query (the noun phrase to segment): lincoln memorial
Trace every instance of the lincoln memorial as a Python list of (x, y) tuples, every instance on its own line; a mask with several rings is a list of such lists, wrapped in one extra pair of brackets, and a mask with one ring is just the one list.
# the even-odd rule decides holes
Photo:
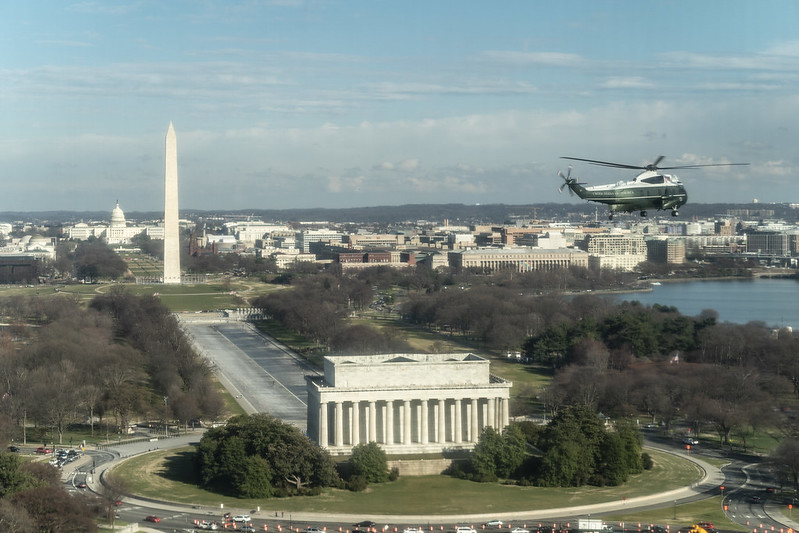
[(474, 447), (483, 428), (490, 426), (500, 431), (508, 425), (511, 382), (489, 374), (489, 360), (470, 353), (451, 353), (447, 354), (391, 354), (324, 357), (324, 376), (306, 376), (308, 394), (307, 433), (312, 440), (335, 455), (349, 454), (354, 446), (373, 441), (379, 443), (387, 454), (430, 453)]

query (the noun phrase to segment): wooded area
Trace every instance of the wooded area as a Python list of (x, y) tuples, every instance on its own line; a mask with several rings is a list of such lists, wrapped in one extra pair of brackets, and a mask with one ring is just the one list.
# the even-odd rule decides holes
[(196, 353), (171, 312), (154, 296), (140, 297), (132, 295), (119, 288), (113, 288), (106, 294), (95, 297), (88, 309), (81, 308), (76, 301), (67, 296), (46, 299), (15, 297), (0, 300), (0, 313), (12, 323), (8, 333), (0, 337), (0, 375), (5, 391), (0, 407), (0, 435), (4, 443), (29, 441), (63, 443), (63, 433), (69, 424), (86, 424), (93, 432), (102, 424), (104, 433), (125, 435), (132, 422), (156, 422), (162, 427), (165, 422), (175, 422), (185, 425), (196, 419), (216, 420), (224, 414), (223, 402), (213, 383), (209, 363)]

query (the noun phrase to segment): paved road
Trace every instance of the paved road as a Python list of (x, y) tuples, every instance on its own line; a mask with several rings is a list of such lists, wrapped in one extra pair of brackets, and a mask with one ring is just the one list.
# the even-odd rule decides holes
[(217, 320), (189, 315), (181, 318), (181, 324), (200, 352), (215, 364), (217, 375), (247, 413), (263, 412), (269, 413), (297, 427), (305, 433), (307, 422), (307, 395), (304, 375), (319, 373), (301, 358), (269, 337), (263, 335), (249, 323), (242, 322)]

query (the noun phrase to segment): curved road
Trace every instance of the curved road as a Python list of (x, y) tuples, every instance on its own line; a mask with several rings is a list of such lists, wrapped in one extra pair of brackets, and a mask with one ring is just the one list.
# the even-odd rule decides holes
[[(217, 317), (183, 315), (180, 321), (200, 352), (214, 362), (217, 374), (247, 412), (268, 412), (305, 430), (305, 374), (317, 374), (303, 359), (259, 332), (248, 323), (228, 321)], [(515, 525), (529, 524), (532, 528), (539, 523), (618, 512), (631, 513), (636, 511), (681, 504), (718, 495), (722, 485), (730, 519), (755, 531), (785, 531), (799, 527), (786, 513), (788, 509), (769, 498), (767, 476), (758, 465), (735, 460), (722, 471), (703, 460), (695, 448), (689, 455), (665, 443), (648, 440), (646, 445), (693, 460), (707, 473), (697, 484), (662, 493), (591, 505), (502, 513), (500, 518)], [(279, 509), (280, 500), (266, 500), (269, 509), (229, 509), (192, 506), (128, 497), (119, 508), (120, 517), (127, 522), (138, 522), (148, 514), (159, 515), (163, 522), (148, 526), (158, 531), (191, 530), (195, 519), (220, 522), (223, 513), (251, 514), (254, 527), (262, 531), (265, 525), (273, 531), (287, 527), (304, 529), (310, 525), (350, 531), (355, 522), (367, 519), (400, 531), (409, 525), (451, 528), (456, 524), (480, 524), (497, 517), (495, 513), (451, 516), (403, 515), (357, 515), (322, 513), (289, 513)], [(94, 465), (85, 460), (74, 474), (68, 476), (72, 485), (85, 479), (90, 489), (101, 492), (100, 477), (105, 470), (121, 459), (153, 450), (183, 446), (200, 439), (199, 433), (160, 441), (115, 446), (94, 456)], [(95, 476), (86, 475), (93, 467)]]

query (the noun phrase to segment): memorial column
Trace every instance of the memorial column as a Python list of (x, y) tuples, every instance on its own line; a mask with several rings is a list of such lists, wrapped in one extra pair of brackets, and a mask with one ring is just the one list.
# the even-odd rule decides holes
[(335, 436), (334, 445), (338, 447), (343, 446), (343, 403), (340, 401), (335, 401)]
[(471, 403), (471, 412), (469, 432), (470, 442), (477, 442), (479, 437), (479, 429), (478, 425), (479, 421), (478, 414), (478, 398), (472, 398)]
[(328, 445), (328, 403), (320, 401), (319, 416), (319, 435), (318, 439), (320, 447), (326, 448)]
[(394, 445), (394, 428), (393, 405), (393, 400), (387, 400), (386, 405), (386, 444), (390, 445)]
[(368, 406), (369, 404), (369, 425), (369, 429), (367, 437), (367, 442), (378, 442), (377, 430), (376, 411), (376, 403), (374, 400), (370, 400)]
[(421, 403), (421, 407), (420, 411), (421, 417), (421, 429), (420, 442), (423, 444), (427, 444), (429, 439), (429, 429), (428, 425), (429, 415), (429, 409), (428, 400), (424, 399)]
[(438, 399), (438, 420), (437, 437), (437, 441), (440, 445), (446, 442), (446, 420), (445, 399)]
[(454, 432), (455, 430), (454, 441), (456, 443), (462, 443), (462, 399), (459, 398), (455, 400), (455, 411)]
[(403, 405), (402, 433), (402, 440), (403, 444), (407, 445), (411, 444), (411, 437), (412, 433), (410, 400), (404, 400)]
[(360, 443), (360, 401), (352, 401), (352, 416), (351, 439), (350, 443), (353, 447)]

